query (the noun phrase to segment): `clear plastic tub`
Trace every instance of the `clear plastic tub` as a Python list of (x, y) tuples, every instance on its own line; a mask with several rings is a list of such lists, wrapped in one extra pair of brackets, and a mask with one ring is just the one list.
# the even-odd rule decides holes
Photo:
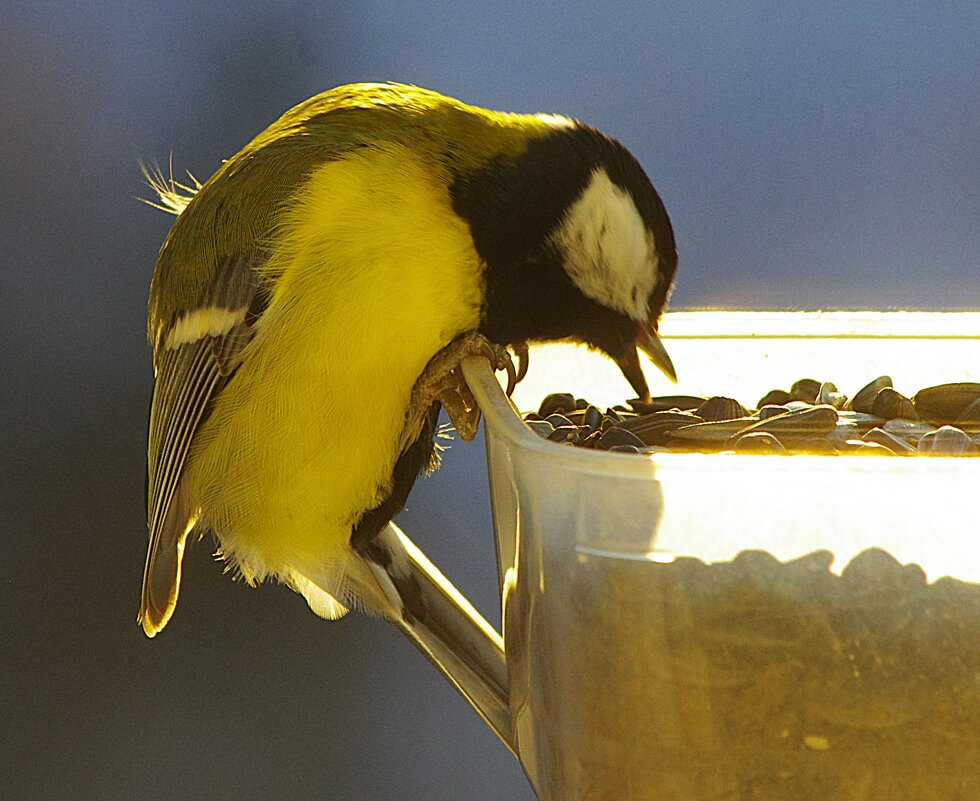
[[(487, 368), (468, 362), (466, 376), (485, 414), (491, 490), (498, 551), (511, 708), (517, 751), (542, 801), (658, 799), (682, 801), (762, 799), (915, 801), (980, 797), (980, 458), (657, 454), (645, 456), (588, 451), (546, 442), (527, 430)], [(807, 376), (831, 381), (850, 394), (879, 374), (889, 374), (908, 395), (929, 384), (980, 379), (980, 315), (927, 313), (845, 314), (741, 314), (701, 312), (667, 315), (660, 330), (680, 374), (680, 386), (663, 392), (732, 395), (750, 406), (768, 390)], [(531, 409), (545, 392), (568, 390), (603, 404), (622, 401), (629, 389), (598, 357), (572, 349), (532, 352), (532, 377), (517, 402)]]

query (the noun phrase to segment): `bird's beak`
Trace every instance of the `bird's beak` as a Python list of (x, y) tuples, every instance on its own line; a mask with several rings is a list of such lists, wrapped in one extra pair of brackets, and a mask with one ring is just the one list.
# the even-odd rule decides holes
[(638, 348), (648, 356), (656, 367), (662, 371), (673, 383), (677, 383), (677, 377), (673, 363), (657, 333), (652, 327), (640, 326), (637, 335), (636, 343)]
[(647, 403), (650, 399), (649, 389), (639, 361), (638, 351), (644, 352), (651, 360), (671, 381), (676, 383), (676, 371), (670, 358), (656, 332), (652, 327), (645, 325), (640, 325), (637, 331), (634, 347), (627, 347), (624, 353), (614, 359), (639, 398)]

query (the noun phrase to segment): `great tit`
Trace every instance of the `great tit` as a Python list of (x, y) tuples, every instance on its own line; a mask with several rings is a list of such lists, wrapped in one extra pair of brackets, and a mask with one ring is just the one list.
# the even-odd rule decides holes
[(250, 585), (274, 576), (302, 594), (317, 614), (336, 619), (353, 606), (386, 617), (408, 619), (405, 557), (385, 531), (422, 469), (432, 466), (440, 394), (413, 411), (425, 367), (450, 344), (475, 337), (495, 348), (563, 339), (583, 343), (612, 357), (638, 396), (650, 396), (636, 350), (643, 350), (670, 377), (674, 369), (655, 332), (673, 284), (677, 261), (673, 232), (662, 201), (635, 158), (619, 142), (567, 116), (492, 112), (412, 85), (350, 84), (317, 95), (287, 112), (221, 166), (210, 179), (182, 194), (173, 182), (157, 182), (162, 203), (178, 216), (160, 252), (150, 289), (148, 327), (156, 376), (149, 423), (147, 502), (149, 541), (138, 620), (151, 638), (167, 624), (177, 603), (182, 555), (189, 535), (214, 531), (220, 554)]

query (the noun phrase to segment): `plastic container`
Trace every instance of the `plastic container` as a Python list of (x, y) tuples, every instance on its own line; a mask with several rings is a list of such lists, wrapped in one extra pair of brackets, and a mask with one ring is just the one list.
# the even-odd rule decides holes
[[(514, 737), (524, 768), (542, 801), (589, 799), (761, 800), (980, 799), (980, 458), (657, 454), (646, 456), (593, 452), (547, 442), (528, 431), (486, 367), (470, 361), (465, 373), (485, 416)], [(806, 376), (833, 381), (850, 395), (878, 374), (889, 374), (908, 395), (929, 384), (980, 379), (980, 314), (742, 314), (698, 312), (667, 315), (660, 330), (682, 380), (672, 392), (731, 395), (752, 406), (766, 391)], [(629, 389), (599, 357), (573, 349), (532, 352), (532, 377), (519, 401), (530, 409), (545, 392), (567, 390), (604, 404), (622, 401)]]

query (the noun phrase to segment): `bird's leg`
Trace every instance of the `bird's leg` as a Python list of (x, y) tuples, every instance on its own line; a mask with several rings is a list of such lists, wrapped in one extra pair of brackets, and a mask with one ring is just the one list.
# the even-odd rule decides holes
[(527, 370), (527, 346), (523, 342), (515, 347), (519, 369), (515, 369), (514, 363), (506, 347), (492, 342), (478, 332), (469, 332), (454, 340), (431, 359), (413, 388), (399, 450), (401, 452), (417, 430), (428, 409), (437, 401), (445, 408), (455, 429), (465, 441), (471, 441), (476, 435), (481, 414), (459, 368), (462, 360), (470, 356), (485, 356), (495, 370), (508, 370), (508, 396)]

